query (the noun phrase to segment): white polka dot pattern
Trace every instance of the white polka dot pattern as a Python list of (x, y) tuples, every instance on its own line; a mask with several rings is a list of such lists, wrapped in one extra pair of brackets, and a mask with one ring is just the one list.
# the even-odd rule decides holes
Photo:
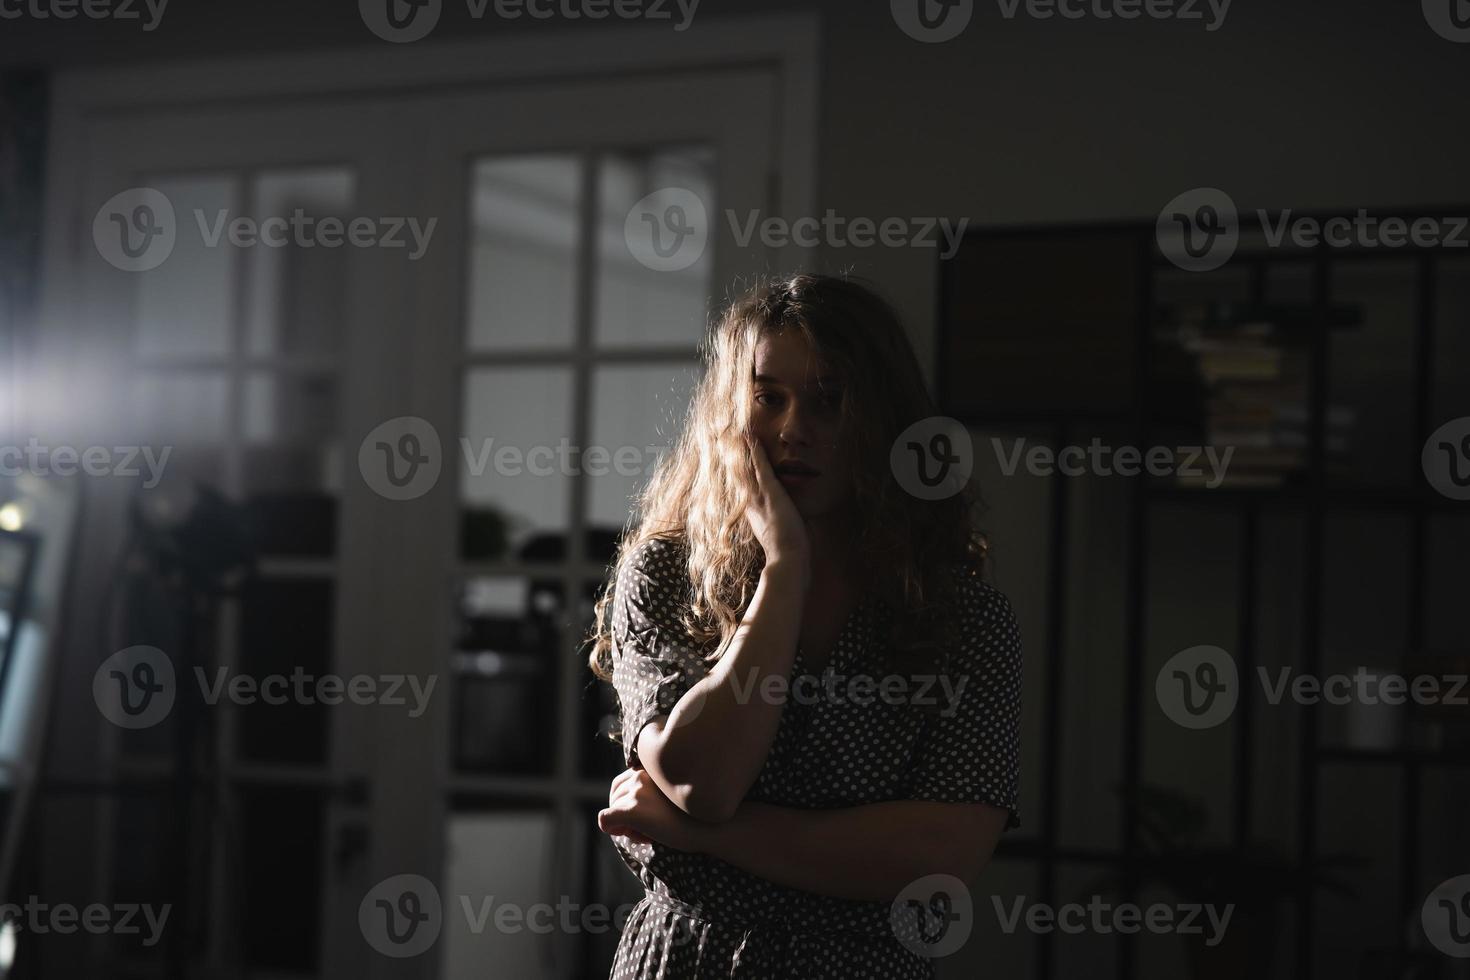
[[(849, 698), (793, 699), (787, 703), (768, 759), (747, 798), (785, 806), (811, 808), (854, 806), (897, 799), (987, 803), (1009, 809), (1008, 828), (1020, 824), (1017, 813), (1021, 648), (1015, 617), (1007, 597), (978, 577), (966, 575), (958, 589), (960, 649), (950, 652), (946, 673), (956, 700), (948, 701), (938, 683), (928, 689), (945, 711), (931, 719), (907, 703)], [(777, 885), (707, 855), (687, 854), (658, 844), (641, 846), (613, 839), (621, 857), (649, 893), (628, 917), (615, 959), (611, 980), (874, 978), (934, 978), (933, 961), (913, 954), (891, 933), (888, 902), (855, 902)], [(621, 706), (625, 761), (634, 765), (637, 734), (648, 721), (669, 711), (709, 668), (678, 622), (689, 592), (682, 542), (657, 538), (643, 543), (621, 566), (612, 601), (613, 682)], [(891, 610), (867, 596), (844, 625), (827, 668), (841, 676), (886, 675), (886, 633)], [(790, 680), (807, 674), (798, 651)]]

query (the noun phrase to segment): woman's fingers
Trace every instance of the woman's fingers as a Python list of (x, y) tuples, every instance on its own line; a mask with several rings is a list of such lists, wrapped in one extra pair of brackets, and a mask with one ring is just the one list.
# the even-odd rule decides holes
[(753, 436), (748, 436), (758, 485), (764, 498), (769, 500), (774, 486), (778, 486), (773, 467), (763, 446)]
[(613, 802), (630, 783), (638, 779), (642, 770), (636, 769), (627, 769), (614, 778), (610, 785), (609, 802)]
[(598, 827), (600, 831), (610, 836), (622, 836), (635, 843), (652, 843), (651, 839), (646, 836), (624, 821), (625, 815), (622, 811), (610, 808), (599, 812), (597, 818)]

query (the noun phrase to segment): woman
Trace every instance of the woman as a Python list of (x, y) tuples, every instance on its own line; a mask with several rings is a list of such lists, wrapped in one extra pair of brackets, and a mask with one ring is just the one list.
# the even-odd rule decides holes
[[(648, 891), (626, 921), (613, 968), (613, 979), (929, 977), (948, 905), (933, 906), (935, 881), (971, 881), (987, 863), (1002, 830), (1020, 823), (1016, 812), (1020, 644), (1008, 599), (979, 577), (985, 552), (964, 493), (929, 501), (904, 492), (889, 463), (893, 441), (911, 424), (934, 415), (913, 351), (893, 310), (872, 292), (848, 279), (805, 275), (760, 287), (728, 309), (706, 343), (706, 370), (676, 445), (649, 483), (616, 560), (613, 587), (599, 604), (590, 666), (618, 692), (626, 771), (616, 778), (598, 824)], [(905, 907), (918, 883), (912, 929)]]

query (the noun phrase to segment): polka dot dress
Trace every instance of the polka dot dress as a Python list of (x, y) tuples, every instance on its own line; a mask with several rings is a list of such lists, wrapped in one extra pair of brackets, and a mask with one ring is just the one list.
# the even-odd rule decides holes
[[(881, 645), (889, 610), (873, 597), (863, 598), (844, 626), (823, 675), (812, 677), (798, 651), (791, 671), (791, 692), (769, 755), (747, 799), (793, 808), (850, 807), (891, 800), (988, 803), (1010, 810), (1007, 828), (1017, 826), (1020, 640), (1007, 597), (977, 577), (965, 576), (961, 585), (960, 646), (947, 665), (948, 688), (916, 675), (907, 689), (913, 702), (938, 703), (939, 715), (926, 715), (898, 697), (860, 697), (829, 678), (887, 677)], [(715, 858), (614, 837), (614, 846), (648, 893), (629, 914), (616, 954), (610, 980), (810, 980), (814, 978), (894, 980), (935, 977), (934, 961), (910, 950), (893, 934), (889, 903), (842, 899), (777, 885)], [(636, 737), (647, 722), (670, 709), (709, 669), (678, 621), (689, 591), (682, 542), (654, 538), (640, 545), (621, 566), (612, 602), (613, 682), (620, 703), (625, 762), (636, 766)]]

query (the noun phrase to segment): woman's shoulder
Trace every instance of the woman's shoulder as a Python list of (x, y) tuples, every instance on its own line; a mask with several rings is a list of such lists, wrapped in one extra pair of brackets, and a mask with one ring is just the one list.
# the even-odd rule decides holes
[(669, 534), (648, 535), (630, 547), (623, 560), (625, 564), (629, 564), (640, 568), (658, 568), (671, 565), (678, 565), (687, 561), (687, 543), (683, 535)]
[(617, 571), (617, 588), (624, 588), (635, 585), (647, 588), (672, 589), (687, 581), (687, 546), (683, 537), (674, 535), (658, 536), (651, 535), (633, 544), (620, 560)]
[(956, 566), (954, 599), (958, 616), (964, 630), (972, 635), (1016, 634), (1017, 630), (1016, 615), (1009, 596), (985, 578), (979, 561), (969, 561)]

